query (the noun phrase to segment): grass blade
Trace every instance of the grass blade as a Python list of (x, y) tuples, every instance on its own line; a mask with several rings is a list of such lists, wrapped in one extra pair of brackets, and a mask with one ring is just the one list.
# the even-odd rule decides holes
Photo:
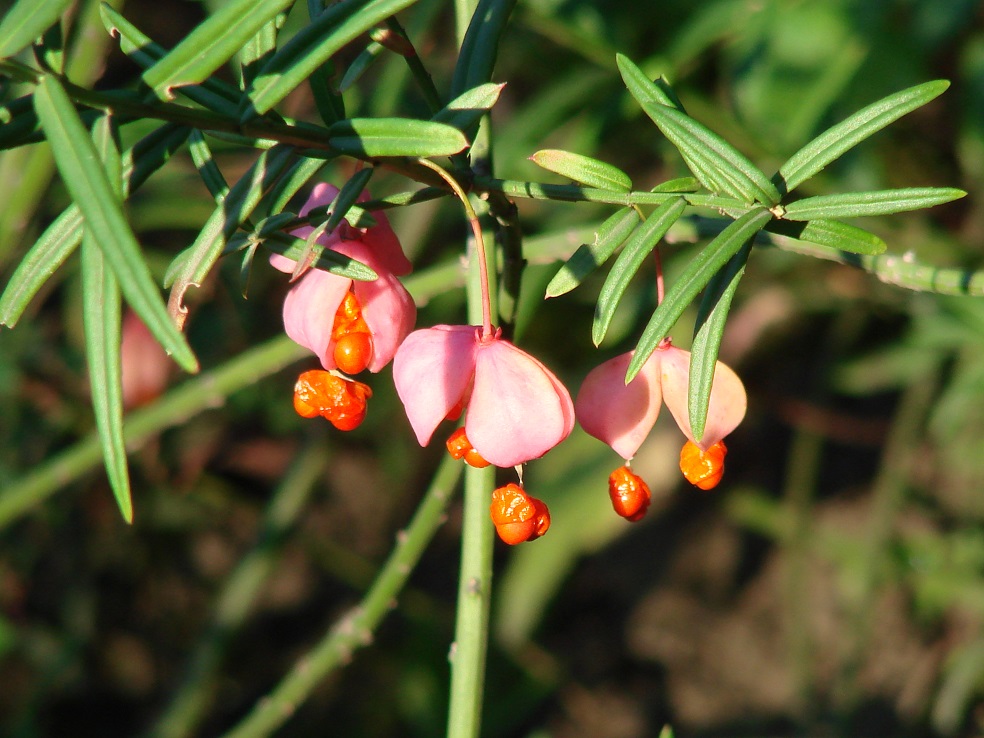
[(937, 80), (912, 87), (889, 96), (864, 108), (840, 123), (830, 128), (791, 156), (780, 168), (772, 180), (782, 193), (787, 193), (823, 169), (851, 148), (904, 115), (926, 104), (944, 92), (949, 86), (949, 81)]
[(596, 346), (604, 339), (614, 314), (629, 283), (642, 264), (673, 224), (679, 219), (686, 207), (684, 198), (675, 198), (668, 201), (655, 210), (633, 234), (625, 244), (622, 251), (612, 267), (601, 290), (595, 311), (592, 327), (592, 340)]
[(97, 154), (75, 109), (60, 83), (52, 77), (44, 77), (35, 91), (35, 104), (39, 119), (51, 146), (56, 164), (71, 195), (78, 205), (85, 220), (85, 226), (98, 242), (114, 272), (129, 303), (155, 337), (186, 371), (197, 372), (198, 363), (184, 336), (170, 319), (138, 244), (123, 214)]
[(716, 273), (722, 269), (734, 255), (768, 223), (772, 216), (770, 210), (760, 207), (751, 210), (726, 228), (705, 247), (688, 265), (667, 294), (662, 304), (658, 306), (643, 332), (627, 371), (626, 382), (631, 381), (658, 346), (681, 315)]

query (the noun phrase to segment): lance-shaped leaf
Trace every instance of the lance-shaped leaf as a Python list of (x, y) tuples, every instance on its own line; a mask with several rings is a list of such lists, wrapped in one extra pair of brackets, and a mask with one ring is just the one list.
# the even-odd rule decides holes
[[(108, 4), (102, 2), (100, 9), (103, 24), (109, 33), (119, 37), (121, 50), (142, 68), (149, 69), (166, 56), (168, 51), (148, 37)], [(202, 85), (187, 85), (178, 90), (182, 95), (206, 108), (228, 116), (236, 115), (241, 94), (235, 88), (212, 77), (203, 80)]]
[(451, 92), (456, 96), (473, 87), (489, 82), (495, 65), (500, 39), (512, 11), (516, 4), (516, 0), (480, 0), (476, 5), (461, 45), (451, 84)]
[(732, 223), (706, 246), (686, 267), (655, 311), (643, 332), (627, 371), (626, 378), (627, 383), (633, 379), (664, 338), (677, 320), (716, 273), (751, 239), (767, 224), (773, 215), (767, 209), (759, 207), (753, 209)]
[(630, 93), (639, 103), (650, 102), (674, 108), (680, 112), (685, 113), (683, 106), (673, 93), (671, 88), (661, 78), (658, 83), (654, 81), (639, 68), (634, 62), (624, 55), (616, 54), (616, 60), (619, 71), (626, 86)]
[[(83, 218), (78, 206), (73, 204), (55, 219), (45, 230), (21, 261), (0, 297), (0, 324), (14, 327), (28, 304), (41, 287), (75, 250), (82, 238)], [(156, 130), (140, 141), (123, 156), (124, 193), (129, 193), (136, 189), (168, 160), (171, 154), (183, 145), (189, 134), (189, 129), (168, 124)]]
[[(362, 281), (373, 281), (379, 277), (373, 269), (362, 263), (331, 249), (325, 249), (310, 265), (342, 277)], [(280, 254), (294, 261), (303, 259), (307, 246), (305, 239), (295, 237), (282, 234), (273, 234), (263, 243), (270, 251)]]
[(244, 122), (271, 109), (344, 46), (388, 17), (413, 4), (415, 0), (342, 0), (314, 18), (310, 24), (302, 29), (274, 54), (261, 69), (248, 93), (248, 106), (239, 111)]
[(0, 24), (0, 58), (10, 58), (29, 46), (60, 19), (74, 0), (18, 0), (13, 7), (6, 11)]
[(200, 131), (194, 130), (190, 136), (189, 149), (193, 162), (203, 182), (215, 201), (220, 204), (228, 194), (230, 188), (214, 159), (211, 150)]
[(543, 168), (579, 183), (592, 187), (624, 192), (629, 192), (633, 185), (628, 175), (616, 167), (593, 158), (570, 152), (552, 149), (536, 151), (529, 159), (534, 163)]
[(607, 332), (614, 314), (629, 283), (642, 264), (670, 228), (682, 214), (687, 206), (684, 198), (674, 198), (666, 202), (651, 213), (624, 245), (622, 251), (612, 267), (601, 290), (596, 307), (592, 328), (592, 340), (596, 346), (600, 344)]
[(56, 164), (70, 193), (82, 212), (86, 227), (97, 241), (114, 271), (127, 300), (154, 336), (185, 370), (195, 372), (198, 368), (197, 361), (180, 330), (170, 319), (136, 240), (123, 214), (91, 141), (64, 89), (56, 79), (46, 76), (39, 84), (35, 93), (35, 104), (39, 119), (50, 142)]
[(173, 49), (143, 73), (143, 79), (161, 99), (169, 100), (174, 98), (173, 88), (200, 84), (210, 76), (244, 47), (268, 22), (292, 4), (294, 0), (230, 0), (200, 24)]
[(780, 201), (780, 195), (774, 184), (746, 157), (722, 138), (692, 118), (671, 107), (648, 101), (639, 103), (661, 131), (676, 147), (689, 165), (693, 162), (698, 165), (692, 169), (699, 180), (702, 175), (712, 177), (712, 190), (719, 194), (726, 194), (750, 203), (756, 201), (768, 206), (774, 206)]
[(192, 245), (178, 256), (165, 277), (165, 285), (172, 284), (168, 305), (168, 310), (175, 321), (182, 326), (187, 315), (187, 309), (184, 305), (184, 295), (190, 286), (201, 284), (221, 254), (227, 242), (243, 222), (249, 218), (264, 193), (270, 188), (287, 166), (293, 154), (292, 148), (285, 146), (278, 146), (262, 153), (252, 167), (230, 190), (227, 196), (216, 208)]
[[(121, 349), (121, 293), (117, 281), (92, 233), (87, 230), (82, 241), (81, 257), (83, 296), (83, 321), (93, 409), (101, 442), (107, 476), (124, 520), (132, 524), (133, 510), (123, 430), (123, 415)], [(109, 118), (104, 116), (96, 126), (94, 139), (108, 177), (117, 197), (122, 201), (123, 194), (120, 157), (114, 142)]]
[(952, 188), (906, 188), (899, 189), (838, 194), (805, 198), (791, 203), (785, 207), (784, 219), (799, 221), (819, 219), (844, 218), (883, 215), (930, 207), (965, 197), (966, 191)]
[(817, 219), (805, 223), (786, 220), (773, 220), (764, 228), (769, 232), (838, 249), (847, 252), (868, 255), (876, 255), (884, 252), (888, 247), (881, 238), (867, 231), (852, 225), (833, 220)]
[(624, 208), (617, 211), (600, 226), (595, 234), (595, 240), (590, 244), (581, 244), (551, 280), (546, 289), (546, 297), (551, 298), (567, 293), (579, 285), (585, 277), (606, 261), (639, 223), (639, 214), (633, 208)]
[(505, 83), (497, 84), (489, 82), (478, 86), (465, 92), (450, 102), (430, 119), (434, 122), (443, 123), (465, 131), (478, 122), (497, 102)]
[(450, 156), (467, 148), (468, 142), (463, 133), (455, 128), (441, 123), (401, 118), (367, 118), (340, 121), (329, 127), (329, 146), (341, 153), (370, 158), (403, 156), (416, 157)]
[(705, 290), (699, 307), (691, 353), (688, 395), (688, 412), (693, 436), (696, 441), (702, 440), (706, 422), (713, 380), (720, 346), (728, 313), (739, 282), (744, 273), (752, 242), (750, 238), (710, 281)]
[(832, 127), (804, 146), (787, 160), (772, 179), (776, 186), (784, 193), (791, 192), (794, 188), (820, 171), (851, 148), (904, 115), (926, 104), (944, 92), (949, 87), (949, 81), (937, 80), (912, 87), (884, 98), (864, 108), (840, 123)]

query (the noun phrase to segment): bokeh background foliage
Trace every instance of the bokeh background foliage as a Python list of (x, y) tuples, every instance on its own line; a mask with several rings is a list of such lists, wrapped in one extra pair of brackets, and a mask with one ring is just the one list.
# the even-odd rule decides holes
[[(984, 306), (981, 299), (902, 290), (852, 266), (767, 247), (755, 248), (733, 306), (721, 352), (750, 388), (750, 415), (730, 440), (726, 482), (710, 495), (685, 488), (674, 469), (679, 435), (662, 420), (634, 463), (657, 497), (645, 521), (631, 526), (611, 513), (604, 489), (615, 454), (580, 431), (527, 472), (527, 486), (550, 504), (555, 526), (542, 541), (514, 550), (499, 549), (485, 721), (486, 736), (646, 736), (673, 722), (679, 735), (975, 735), (984, 729)], [(347, 436), (296, 417), (289, 403), (294, 374), (312, 362), (280, 336), (284, 279), (257, 259), (245, 285), (239, 260), (225, 259), (201, 289), (189, 294), (188, 336), (204, 377), (173, 376), (173, 390), (127, 419), (135, 513), (132, 527), (122, 522), (101, 462), (87, 374), (82, 302), (83, 260), (75, 255), (53, 275), (15, 328), (0, 334), (0, 732), (10, 736), (219, 735), (236, 724), (335, 623), (345, 624), (437, 472), (440, 449), (418, 450), (384, 372), (365, 425)], [(968, 0), (581, 2), (518, 2), (500, 47), (494, 80), (507, 83), (492, 114), (497, 176), (520, 180), (550, 177), (525, 159), (542, 148), (566, 149), (614, 163), (640, 187), (687, 174), (677, 154), (629, 97), (614, 66), (617, 51), (669, 79), (690, 113), (770, 172), (813, 135), (872, 101), (929, 79), (951, 79), (950, 91), (854, 149), (803, 186), (803, 195), (930, 185), (965, 188), (971, 195), (945, 207), (858, 222), (887, 241), (891, 255), (941, 268), (982, 269), (984, 146), (984, 28), (979, 4)], [(284, 735), (435, 735), (443, 733), (460, 519), (456, 500), (391, 613), (371, 639), (358, 632), (358, 653), (297, 708)], [(527, 259), (516, 317), (516, 340), (532, 347), (574, 389), (596, 363), (633, 346), (654, 305), (649, 280), (633, 281), (599, 351), (591, 345), (591, 320), (604, 274), (595, 274), (573, 293), (542, 302), (543, 291), (558, 267), (612, 210), (609, 206), (519, 201)], [(126, 212), (157, 282), (210, 218), (215, 203), (185, 148), (129, 198)], [(460, 322), (464, 307), (459, 260), (466, 228), (458, 209), (440, 200), (390, 211), (391, 222), (416, 266), (408, 285), (422, 307), (419, 323)], [(27, 248), (69, 201), (46, 143), (0, 153), (0, 273), (5, 284)], [(430, 116), (404, 61), (360, 35), (335, 56), (347, 116)], [(71, 8), (65, 68), (75, 83), (100, 89), (136, 84), (139, 72), (104, 30), (98, 3), (84, 0)], [(399, 16), (442, 92), (453, 84), (454, 16), (444, 2), (421, 0)], [(167, 49), (231, 2), (115, 1), (112, 7)], [(696, 218), (679, 221), (663, 254), (670, 285), (707, 229)], [(255, 163), (255, 153), (209, 138), (217, 169), (233, 184)], [(279, 107), (290, 118), (318, 120), (318, 105), (304, 84)], [(376, 172), (370, 185), (376, 195), (407, 189), (399, 175)], [(341, 185), (353, 168), (339, 159), (323, 175)], [(688, 311), (673, 335), (686, 345), (695, 315)], [(282, 32), (300, 27), (306, 11), (299, 3)], [(20, 93), (4, 79), (6, 102)]]

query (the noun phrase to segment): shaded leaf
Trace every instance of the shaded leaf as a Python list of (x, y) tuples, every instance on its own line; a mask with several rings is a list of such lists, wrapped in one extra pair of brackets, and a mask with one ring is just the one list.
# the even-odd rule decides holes
[(329, 127), (329, 145), (340, 152), (368, 158), (401, 156), (416, 157), (449, 156), (461, 152), (469, 143), (462, 132), (446, 124), (402, 118), (365, 118), (341, 121)]
[(606, 261), (639, 223), (639, 214), (632, 208), (624, 208), (617, 211), (604, 222), (595, 233), (595, 240), (590, 244), (581, 244), (578, 248), (548, 283), (545, 296), (551, 298), (567, 293), (579, 285), (585, 277)]
[(35, 95), (35, 106), (42, 126), (50, 142), (56, 164), (69, 191), (83, 214), (86, 229), (92, 233), (114, 271), (127, 300), (154, 336), (186, 371), (197, 372), (197, 361), (183, 335), (169, 318), (138, 244), (123, 214), (101, 163), (76, 111), (60, 83), (52, 77), (45, 77), (38, 85)]
[(579, 183), (595, 188), (629, 192), (633, 185), (628, 175), (613, 165), (582, 155), (561, 150), (545, 149), (536, 152), (528, 159), (543, 168)]
[(899, 189), (838, 194), (805, 198), (791, 203), (785, 207), (784, 218), (797, 221), (882, 215), (930, 207), (952, 201), (963, 197), (967, 194), (962, 190), (951, 188), (907, 188)]
[(627, 371), (626, 383), (632, 380), (682, 314), (711, 279), (734, 255), (767, 224), (772, 216), (769, 210), (760, 207), (751, 210), (726, 228), (705, 247), (687, 266), (666, 295), (663, 303), (656, 308), (639, 341)]
[(949, 81), (937, 80), (912, 87), (884, 98), (868, 106), (821, 134), (790, 157), (780, 168), (772, 180), (782, 193), (791, 192), (794, 188), (820, 171), (848, 150), (907, 113), (926, 104), (944, 92), (949, 87)]
[(500, 38), (517, 0), (479, 0), (475, 7), (460, 48), (451, 83), (451, 93), (456, 96), (474, 87), (490, 82), (495, 64), (500, 43)]
[(686, 207), (686, 202), (681, 198), (675, 198), (668, 201), (653, 211), (625, 243), (621, 252), (609, 273), (601, 290), (595, 311), (592, 327), (592, 340), (596, 346), (600, 344), (607, 332), (614, 314), (629, 283), (642, 264), (670, 228), (682, 214)]

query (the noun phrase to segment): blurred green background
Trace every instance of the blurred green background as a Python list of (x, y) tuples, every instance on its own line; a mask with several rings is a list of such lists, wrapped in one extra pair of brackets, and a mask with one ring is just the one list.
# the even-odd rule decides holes
[[(652, 486), (655, 502), (644, 522), (628, 524), (610, 510), (605, 480), (621, 459), (581, 431), (526, 471), (526, 487), (549, 503), (554, 525), (544, 540), (512, 550), (498, 547), (484, 735), (613, 738), (656, 735), (669, 722), (680, 736), (973, 736), (984, 728), (984, 299), (909, 292), (853, 268), (771, 248), (754, 250), (731, 315), (721, 354), (749, 387), (749, 415), (730, 439), (725, 481), (711, 494), (689, 488), (675, 469), (681, 434), (663, 417), (633, 466)], [(305, 358), (153, 436), (131, 455), (136, 522), (122, 523), (100, 464), (54, 477), (48, 498), (0, 529), (0, 734), (7, 736), (131, 736), (150, 732), (174, 698), (200, 643), (215, 645), (215, 673), (206, 680), (208, 708), (193, 735), (218, 736), (242, 717), (362, 594), (413, 511), (442, 454), (439, 446), (418, 450), (386, 372), (372, 379), (374, 394), (367, 423), (349, 435), (295, 416), (290, 401), (294, 376), (316, 362)], [(616, 51), (669, 78), (690, 114), (732, 142), (768, 173), (822, 129), (886, 94), (938, 77), (952, 80), (950, 91), (848, 153), (803, 188), (806, 195), (921, 185), (963, 187), (970, 196), (948, 206), (858, 223), (885, 238), (891, 252), (940, 267), (984, 269), (984, 10), (970, 0), (747, 0), (643, 2), (520, 1), (501, 47), (494, 80), (508, 83), (492, 118), (496, 175), (524, 181), (550, 178), (525, 159), (540, 148), (563, 148), (609, 161), (628, 172), (640, 190), (685, 173), (679, 157), (625, 92), (615, 66)], [(456, 501), (395, 609), (369, 644), (300, 706), (280, 735), (428, 736), (443, 735), (458, 556), (459, 510)], [(59, 271), (14, 330), (0, 331), (0, 497), (95, 430), (85, 369), (78, 260)], [(640, 278), (629, 292), (601, 351), (590, 345), (590, 322), (603, 272), (569, 295), (542, 302), (545, 282), (611, 209), (604, 206), (518, 201), (528, 257), (516, 337), (575, 390), (592, 366), (633, 346), (653, 306), (651, 283)], [(281, 332), (282, 277), (257, 258), (244, 300), (238, 262), (225, 263), (194, 297), (187, 332), (205, 370), (222, 366)], [(4, 284), (26, 249), (67, 202), (44, 144), (0, 154), (0, 284)], [(419, 279), (446, 265), (450, 281), (426, 287), (417, 326), (463, 321), (464, 303), (456, 262), (467, 230), (459, 208), (444, 199), (390, 213)], [(190, 243), (214, 204), (183, 153), (131, 198), (128, 213), (159, 279), (173, 256)], [(428, 115), (399, 57), (383, 54), (344, 95), (349, 115)], [(446, 2), (422, 0), (400, 17), (441, 91), (447, 91), (454, 59), (453, 16)], [(169, 48), (222, 0), (115, 2), (126, 17)], [(74, 79), (105, 88), (135, 83), (139, 73), (95, 22), (75, 50)], [(215, 635), (217, 603), (233, 572), (258, 545), (270, 569), (240, 628)], [(663, 252), (669, 282), (695, 248), (680, 228)], [(213, 143), (230, 182), (252, 162), (248, 152)], [(283, 104), (292, 117), (318, 120), (304, 87)], [(373, 177), (375, 196), (407, 189), (408, 182), (393, 174)], [(274, 536), (269, 535), (270, 499), (291, 499)], [(692, 313), (673, 332), (677, 345), (689, 343)], [(342, 69), (369, 43), (362, 38), (339, 56)], [(324, 175), (340, 185), (352, 171), (333, 164)], [(82, 1), (78, 17), (90, 16), (97, 3)]]

